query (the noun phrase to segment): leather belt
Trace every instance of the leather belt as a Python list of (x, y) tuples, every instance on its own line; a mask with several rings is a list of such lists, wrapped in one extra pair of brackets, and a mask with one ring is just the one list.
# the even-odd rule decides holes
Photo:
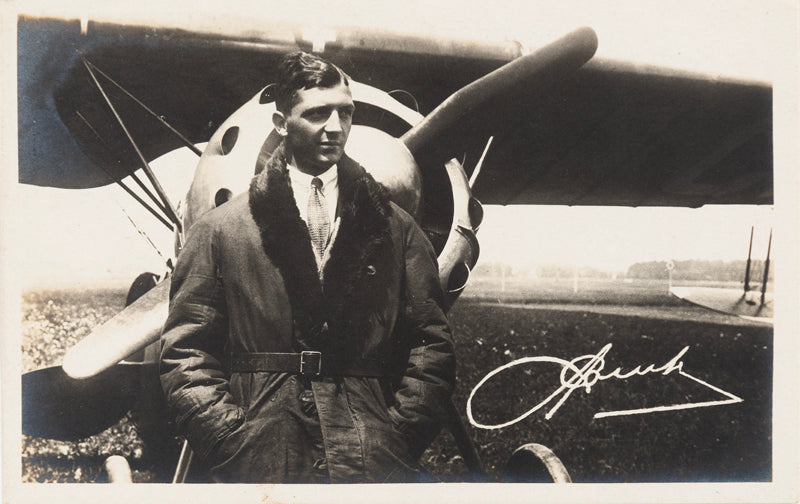
[(264, 372), (284, 372), (312, 376), (362, 376), (381, 377), (387, 374), (385, 362), (377, 360), (365, 360), (349, 363), (343, 363), (335, 358), (323, 358), (322, 352), (314, 351), (304, 351), (299, 353), (248, 353), (232, 354), (231, 359), (231, 372), (247, 373)]

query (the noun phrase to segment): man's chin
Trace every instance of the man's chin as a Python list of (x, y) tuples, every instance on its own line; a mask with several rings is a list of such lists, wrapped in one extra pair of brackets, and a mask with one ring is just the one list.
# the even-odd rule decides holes
[(337, 149), (336, 153), (330, 152), (317, 156), (317, 165), (323, 165), (331, 166), (334, 164), (338, 163), (341, 158), (343, 154), (343, 149)]

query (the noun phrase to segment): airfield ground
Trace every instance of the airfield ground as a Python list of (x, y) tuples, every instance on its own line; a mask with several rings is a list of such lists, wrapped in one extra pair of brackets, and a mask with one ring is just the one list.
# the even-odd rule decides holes
[[(551, 356), (567, 361), (583, 355), (595, 355), (609, 343), (603, 374), (620, 367), (623, 372), (653, 364), (660, 368), (689, 346), (679, 359), (684, 373), (651, 373), (624, 379), (610, 378), (573, 391), (548, 420), (545, 416), (563, 394), (522, 420), (500, 429), (467, 428), (480, 453), (489, 481), (502, 481), (503, 467), (515, 448), (531, 441), (549, 446), (561, 459), (575, 482), (738, 481), (770, 481), (772, 456), (772, 328), (685, 305), (667, 294), (666, 282), (579, 281), (577, 293), (572, 280), (506, 281), (504, 286), (492, 279), (475, 281), (450, 312), (457, 346), (458, 384), (453, 398), (465, 423), (467, 397), (480, 380), (490, 372), (519, 358)], [(23, 296), (22, 371), (58, 364), (68, 348), (124, 305), (125, 289), (91, 291), (70, 290), (30, 292)], [(22, 436), (22, 480), (30, 482), (89, 482), (106, 480), (100, 468), (109, 454), (126, 455), (134, 471), (134, 481), (159, 481), (157, 463), (127, 418), (103, 433), (74, 443)], [(559, 365), (539, 362), (514, 366), (497, 375), (475, 393), (472, 411), (476, 423), (497, 424), (515, 419), (560, 388)], [(422, 464), (440, 481), (462, 481), (470, 477), (450, 433), (443, 432), (421, 458)], [(711, 402), (711, 406), (596, 418), (595, 413)], [(735, 403), (714, 405), (727, 397), (725, 392), (743, 400)]]

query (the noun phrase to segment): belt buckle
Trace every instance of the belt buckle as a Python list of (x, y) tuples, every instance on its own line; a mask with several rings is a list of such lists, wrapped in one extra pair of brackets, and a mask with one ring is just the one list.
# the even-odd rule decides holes
[(302, 351), (300, 355), (300, 373), (304, 375), (321, 375), (321, 360), (322, 354), (318, 351)]

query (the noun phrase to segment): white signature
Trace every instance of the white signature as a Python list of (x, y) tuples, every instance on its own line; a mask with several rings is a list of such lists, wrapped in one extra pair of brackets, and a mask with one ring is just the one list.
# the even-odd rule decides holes
[[(644, 368), (640, 365), (626, 372), (619, 367), (606, 374), (602, 373), (605, 366), (605, 356), (613, 346), (609, 342), (596, 354), (582, 355), (569, 361), (555, 357), (543, 356), (521, 358), (499, 367), (488, 374), (474, 387), (467, 401), (467, 416), (473, 426), (484, 429), (497, 429), (509, 426), (522, 420), (547, 405), (556, 400), (544, 417), (549, 420), (553, 416), (575, 390), (583, 388), (586, 393), (590, 393), (593, 387), (599, 382), (613, 378), (623, 380), (636, 375), (641, 376), (654, 373), (665, 375), (677, 371), (680, 375), (695, 381), (727, 397), (721, 400), (678, 404), (635, 409), (599, 412), (595, 414), (594, 418), (629, 415), (721, 405), (742, 402), (742, 399), (684, 372), (681, 359), (690, 348), (686, 346), (667, 362), (659, 367), (651, 364)], [(531, 362), (546, 362), (558, 364), (562, 367), (560, 374), (560, 387), (543, 400), (518, 417), (503, 423), (487, 425), (474, 420), (472, 408), (472, 400), (477, 391), (492, 377), (512, 367)]]

